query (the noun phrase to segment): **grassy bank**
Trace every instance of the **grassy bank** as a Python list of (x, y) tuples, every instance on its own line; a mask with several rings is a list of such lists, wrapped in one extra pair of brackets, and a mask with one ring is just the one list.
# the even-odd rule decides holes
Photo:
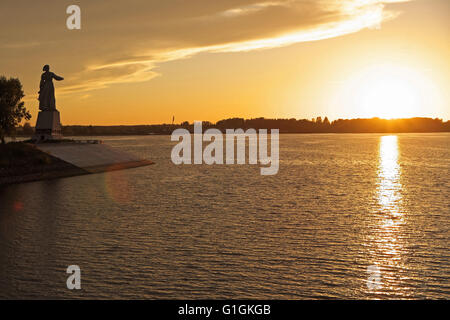
[(79, 168), (59, 159), (41, 151), (31, 144), (20, 142), (11, 142), (0, 146), (0, 185), (49, 179), (75, 175), (86, 174), (85, 170)]

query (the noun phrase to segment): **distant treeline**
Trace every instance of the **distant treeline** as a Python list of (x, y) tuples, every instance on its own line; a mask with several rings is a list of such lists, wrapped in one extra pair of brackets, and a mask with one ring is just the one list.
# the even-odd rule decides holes
[[(326, 116), (323, 120), (320, 116), (312, 120), (302, 119), (275, 119), (257, 118), (253, 119), (233, 118), (218, 121), (217, 123), (203, 122), (203, 131), (212, 128), (219, 128), (223, 133), (227, 129), (236, 129), (240, 128), (245, 129), (251, 128), (258, 129), (279, 129), (281, 133), (396, 133), (419, 132), (450, 132), (450, 121), (445, 122), (441, 119), (423, 118), (394, 119), (390, 120), (377, 118), (365, 119), (340, 119), (330, 122)], [(184, 128), (192, 132), (194, 128), (193, 123), (184, 122), (180, 124), (143, 125), (117, 126), (85, 126), (77, 125), (63, 126), (63, 135), (69, 136), (131, 135), (170, 134), (177, 128)], [(33, 129), (28, 123), (21, 127), (17, 128), (16, 135), (28, 135), (33, 133)]]

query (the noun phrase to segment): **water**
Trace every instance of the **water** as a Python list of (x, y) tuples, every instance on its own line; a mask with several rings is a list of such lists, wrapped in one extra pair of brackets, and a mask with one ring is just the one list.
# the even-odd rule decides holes
[[(280, 172), (274, 176), (261, 176), (258, 166), (243, 165), (221, 166), (174, 166), (170, 160), (172, 144), (169, 136), (128, 137), (98, 137), (108, 144), (153, 160), (156, 165), (121, 171), (10, 186), (0, 190), (0, 298), (252, 298), (270, 299), (341, 298), (381, 299), (386, 298), (450, 298), (449, 207), (450, 134), (404, 134), (389, 136), (376, 134), (280, 135)], [(81, 269), (82, 291), (66, 289), (66, 267), (78, 264)], [(381, 287), (369, 289), (367, 267), (377, 265), (381, 272)]]

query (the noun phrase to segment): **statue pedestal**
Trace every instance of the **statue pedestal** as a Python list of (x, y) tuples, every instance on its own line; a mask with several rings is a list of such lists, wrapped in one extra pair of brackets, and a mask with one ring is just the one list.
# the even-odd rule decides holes
[(55, 110), (45, 110), (39, 112), (34, 135), (32, 139), (38, 142), (49, 140), (57, 140), (62, 139), (60, 116), (59, 111)]

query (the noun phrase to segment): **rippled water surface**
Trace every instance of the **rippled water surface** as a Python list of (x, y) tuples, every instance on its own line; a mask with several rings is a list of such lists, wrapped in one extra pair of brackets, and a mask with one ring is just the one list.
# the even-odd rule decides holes
[[(169, 158), (173, 144), (168, 136), (128, 137), (102, 137), (105, 143), (153, 160), (156, 165), (127, 170), (11, 186), (0, 189), (0, 298), (274, 298), (293, 299), (316, 298), (450, 298), (450, 256), (449, 252), (450, 202), (449, 198), (450, 134), (406, 134), (394, 135), (362, 134), (336, 135), (281, 135), (280, 140), (280, 172), (274, 176), (261, 176), (258, 166), (244, 165), (220, 166), (216, 165), (174, 166)], [(75, 264), (81, 267), (82, 291), (69, 291), (66, 287), (66, 267)], [(381, 285), (369, 289), (368, 280), (370, 266), (379, 268)]]

